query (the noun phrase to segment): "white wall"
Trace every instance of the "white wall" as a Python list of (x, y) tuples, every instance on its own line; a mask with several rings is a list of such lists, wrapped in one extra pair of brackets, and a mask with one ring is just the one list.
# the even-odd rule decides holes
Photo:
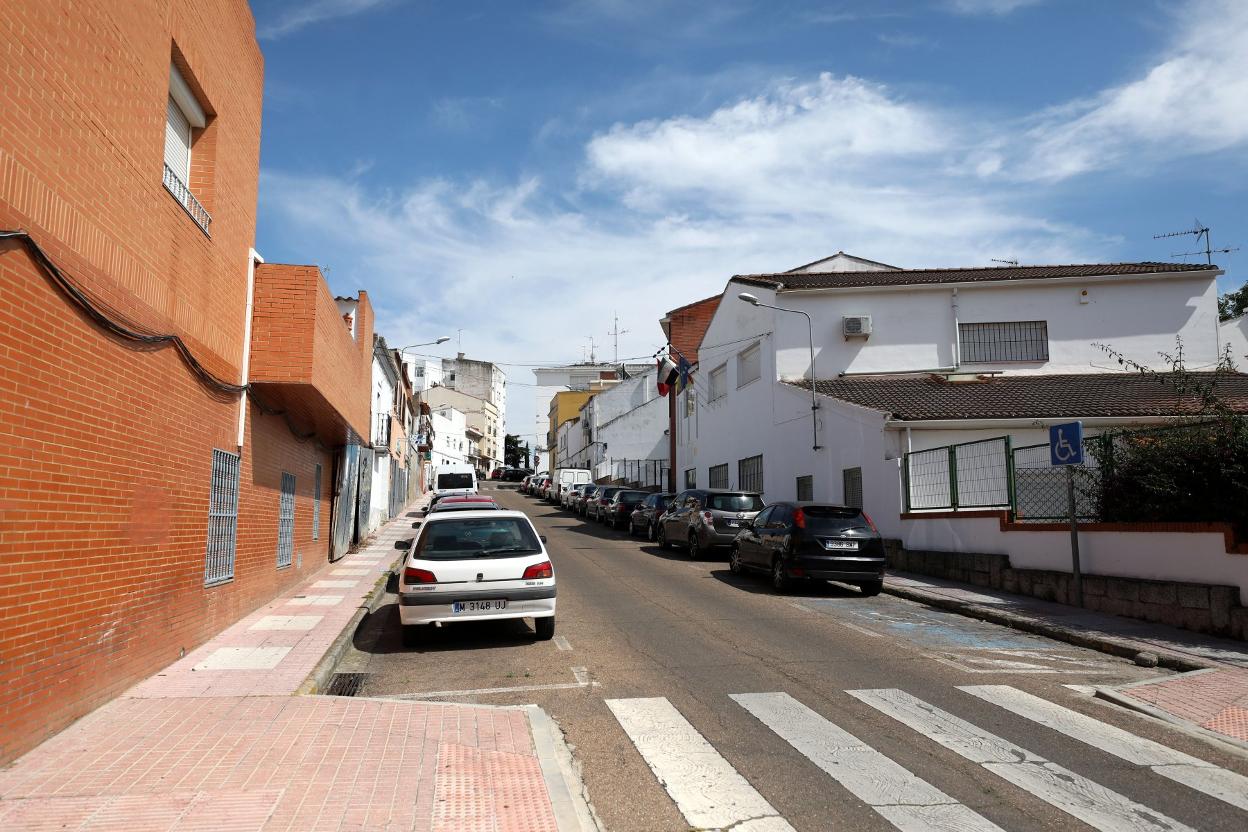
[(432, 425), (435, 435), (431, 450), (430, 464), (435, 468), (442, 464), (467, 462), (469, 443), (466, 434), (466, 422), (465, 413), (450, 407), (432, 411), (431, 419)]
[(1248, 372), (1248, 315), (1244, 315), (1237, 318), (1221, 323), (1218, 330), (1219, 341), (1223, 348), (1229, 347), (1232, 359), (1240, 372)]
[(390, 469), (390, 455), (375, 452), (373, 458), (372, 478), (368, 522), (368, 531), (372, 531), (378, 528), (387, 518), (391, 486)]
[[(1176, 334), (1182, 336), (1189, 368), (1211, 365), (1217, 358), (1216, 281), (1178, 274), (1154, 279), (1122, 279), (1112, 282), (1053, 280), (1040, 284), (1013, 284), (1003, 281), (957, 288), (958, 322), (964, 323), (1046, 320), (1049, 338), (1049, 361), (962, 365), (968, 371), (995, 369), (1018, 373), (1067, 373), (1116, 371), (1120, 367), (1092, 342), (1103, 343), (1149, 366), (1163, 366), (1158, 351), (1174, 352)], [(818, 376), (831, 379), (841, 372), (883, 372), (947, 368), (955, 365), (954, 297), (951, 287), (912, 287), (898, 289), (830, 290), (780, 293), (778, 305), (806, 311), (812, 317)], [(793, 379), (809, 373), (808, 331), (802, 317), (777, 313), (780, 376)], [(872, 333), (869, 339), (846, 339), (842, 333), (842, 316), (871, 315)], [(730, 285), (731, 305), (738, 290), (757, 291), (751, 287)]]
[[(1248, 604), (1248, 556), (1226, 554), (1225, 537), (1218, 533), (1105, 532), (1083, 532), (1080, 537), (1081, 568), (1085, 574), (1239, 586), (1241, 603)], [(1070, 572), (1071, 568), (1069, 531), (1033, 531), (1003, 532), (996, 518), (942, 518), (903, 521), (901, 536), (906, 548), (916, 550), (951, 551), (1009, 555), (1012, 567)]]

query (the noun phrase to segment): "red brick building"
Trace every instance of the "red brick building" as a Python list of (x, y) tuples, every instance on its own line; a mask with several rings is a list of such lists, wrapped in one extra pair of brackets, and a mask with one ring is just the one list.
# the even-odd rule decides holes
[[(673, 358), (684, 357), (690, 364), (697, 365), (700, 345), (721, 300), (723, 295), (715, 295), (669, 311), (659, 322), (668, 341)], [(676, 403), (677, 395), (669, 393), (669, 461), (668, 490), (676, 493)]]
[[(199, 644), (327, 560), (343, 447), (367, 434), (373, 311), (362, 292), (349, 327), (316, 268), (259, 265), (253, 246), (256, 216), (263, 66), (246, 0), (11, 0), (0, 17), (0, 230), (27, 232), (0, 241), (0, 764)], [(255, 395), (238, 391), (249, 380)]]

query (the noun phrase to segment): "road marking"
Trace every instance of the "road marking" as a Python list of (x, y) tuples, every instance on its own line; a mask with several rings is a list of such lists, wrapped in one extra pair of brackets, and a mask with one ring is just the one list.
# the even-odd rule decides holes
[(561, 683), (457, 690), (417, 692), (413, 693), (391, 695), (386, 698), (399, 699), (425, 699), (461, 696), (548, 690), (559, 690), (598, 687), (599, 683), (588, 678), (588, 672), (586, 668), (571, 668), (572, 672), (576, 681), (572, 683)]
[(968, 655), (925, 653), (926, 657), (968, 673), (1048, 674), (1060, 672), (1075, 672), (1073, 671), (1063, 671), (1031, 663), (987, 657)]
[(1091, 685), (1071, 684), (1064, 684), (1063, 687), (1083, 696), (1094, 696), (1096, 692), (1096, 687)]
[(809, 613), (814, 612), (814, 611), (807, 607), (796, 601), (790, 601), (789, 605), (801, 611)]
[(984, 686), (963, 686), (958, 689), (1119, 758), (1147, 768), (1160, 775), (1242, 809), (1248, 810), (1248, 778), (1070, 709), (1009, 686), (988, 685)]
[(606, 699), (607, 705), (690, 826), (700, 829), (722, 830), (728, 828), (761, 832), (791, 832), (792, 828), (764, 798), (701, 735), (666, 698)]
[(730, 694), (729, 696), (818, 767), (896, 827), (911, 832), (939, 832), (953, 829), (986, 832), (1000, 828), (785, 693)]
[(562, 636), (555, 636), (553, 640), (557, 648), (562, 651), (571, 651), (572, 647), (566, 637)]
[(1189, 827), (990, 733), (899, 689), (846, 691), (852, 696), (1059, 809), (1103, 832), (1135, 832), (1146, 829), (1187, 832)]
[(845, 621), (835, 621), (840, 625), (853, 630), (869, 637), (880, 638), (884, 637), (883, 634), (876, 632), (864, 627)]

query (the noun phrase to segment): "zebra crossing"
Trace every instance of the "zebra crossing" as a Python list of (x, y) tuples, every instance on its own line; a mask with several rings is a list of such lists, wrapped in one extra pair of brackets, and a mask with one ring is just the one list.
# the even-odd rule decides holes
[[(729, 699), (896, 829), (906, 832), (988, 832), (1001, 827), (853, 734), (784, 692), (729, 694)], [(898, 689), (846, 690), (856, 701), (916, 732), (915, 743), (931, 742), (978, 766), (984, 773), (1040, 800), (1095, 829), (1117, 832), (1144, 830), (1187, 832), (1191, 827), (909, 693)], [(740, 830), (744, 832), (786, 832), (794, 827), (665, 697), (605, 700), (618, 723), (691, 827), (706, 830)], [(1248, 778), (1009, 685), (971, 685), (957, 689), (1052, 731), (1248, 813)]]

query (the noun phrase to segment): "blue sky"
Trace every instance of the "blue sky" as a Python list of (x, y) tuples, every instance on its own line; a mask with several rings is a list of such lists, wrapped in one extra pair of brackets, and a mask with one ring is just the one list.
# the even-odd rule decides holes
[[(1214, 258), (1227, 269), (1222, 290), (1243, 284), (1247, 270), (1248, 3), (1238, 0), (927, 0), (860, 2), (589, 0), (582, 2), (419, 2), (415, 0), (251, 0), (267, 68), (258, 249), (270, 261), (319, 263), (338, 294), (367, 288), (378, 311), (378, 328), (395, 346), (457, 332), (469, 356), (518, 364), (581, 360), (590, 335), (609, 359), (612, 313), (619, 311), (621, 358), (650, 354), (663, 340), (657, 321), (665, 310), (719, 291), (733, 273), (784, 270), (840, 250), (906, 267), (989, 265), (992, 257), (1038, 263), (1162, 260), (1196, 247), (1191, 237), (1154, 242), (1153, 234), (1191, 227), (1196, 217), (1212, 228), (1214, 247), (1247, 245), (1245, 251)], [(531, 373), (513, 365), (509, 427), (529, 431)]]

